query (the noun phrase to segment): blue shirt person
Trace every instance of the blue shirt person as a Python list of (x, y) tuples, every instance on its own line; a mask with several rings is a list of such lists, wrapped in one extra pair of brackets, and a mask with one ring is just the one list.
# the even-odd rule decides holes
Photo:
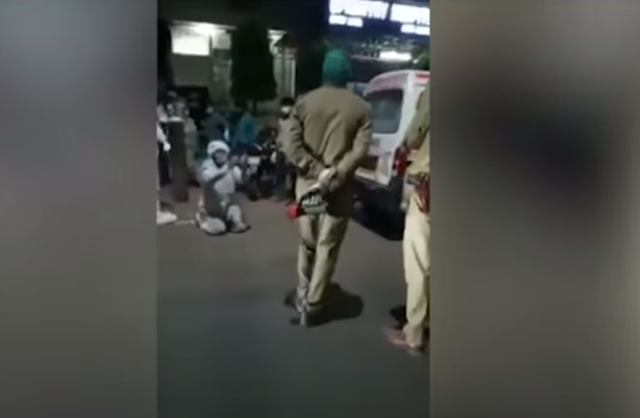
[(256, 142), (258, 131), (257, 123), (253, 117), (241, 103), (238, 107), (241, 109), (241, 115), (235, 128), (232, 136), (231, 147), (234, 152), (242, 152), (248, 148)]

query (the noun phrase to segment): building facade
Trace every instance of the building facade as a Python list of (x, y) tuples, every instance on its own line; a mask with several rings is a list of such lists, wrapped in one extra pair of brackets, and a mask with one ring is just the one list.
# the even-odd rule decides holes
[(355, 82), (365, 82), (381, 72), (412, 67), (418, 52), (428, 47), (430, 32), (430, 10), (426, 1), (391, 0), (387, 1), (373, 0), (329, 0), (328, 31), (330, 42), (347, 50), (353, 59)]
[(175, 80), (178, 85), (199, 85), (208, 87), (214, 100), (225, 103), (229, 102), (229, 78), (231, 62), (229, 58), (230, 40), (229, 32), (244, 19), (251, 17), (261, 20), (271, 31), (274, 68), (279, 96), (296, 96), (296, 57), (300, 51), (323, 39), (330, 44), (345, 49), (353, 59), (355, 82), (363, 83), (382, 72), (412, 66), (416, 51), (428, 44), (430, 31), (430, 10), (426, 1), (393, 0), (308, 0), (304, 1), (278, 0), (265, 1), (255, 0), (159, 0), (159, 13), (163, 18), (175, 22), (172, 29), (173, 52), (171, 61)]
[(230, 58), (231, 32), (246, 17), (257, 17), (270, 28), (271, 47), (274, 58), (274, 73), (279, 97), (294, 95), (295, 65), (295, 52), (279, 41), (286, 35), (286, 19), (278, 19), (278, 14), (272, 11), (267, 14), (260, 12), (264, 3), (247, 1), (220, 1), (160, 0), (159, 5), (159, 13), (163, 18), (171, 21), (172, 52), (171, 59), (174, 81), (177, 86), (207, 87), (214, 103), (225, 106), (231, 104), (230, 89), (230, 76), (231, 62)]

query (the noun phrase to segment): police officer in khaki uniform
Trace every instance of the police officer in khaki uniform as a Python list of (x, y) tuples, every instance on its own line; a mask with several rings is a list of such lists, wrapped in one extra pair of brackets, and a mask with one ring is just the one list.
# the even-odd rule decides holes
[(429, 84), (419, 98), (416, 112), (405, 137), (405, 146), (412, 152), (412, 161), (407, 171), (410, 183), (414, 185), (415, 189), (412, 193), (405, 220), (403, 247), (404, 268), (407, 287), (406, 316), (407, 323), (401, 331), (395, 330), (386, 330), (388, 339), (392, 344), (407, 349), (413, 354), (420, 354), (425, 347), (427, 338), (426, 332), (429, 316), (429, 269), (430, 265), (429, 250), (430, 221), (429, 216), (429, 192), (430, 152), (429, 148), (430, 114), (429, 103), (430, 97)]
[(299, 217), (300, 238), (298, 261), (299, 282), (297, 288), (296, 307), (300, 313), (310, 319), (322, 312), (324, 292), (334, 273), (342, 242), (346, 233), (353, 204), (352, 180), (355, 171), (367, 153), (371, 140), (370, 106), (362, 99), (348, 90), (346, 85), (352, 75), (349, 59), (340, 51), (331, 49), (326, 55), (323, 67), (323, 86), (306, 94), (295, 104), (290, 117), (283, 126), (284, 131), (281, 140), (283, 151), (297, 171), (295, 195), (298, 199), (319, 183), (325, 190), (326, 214)]

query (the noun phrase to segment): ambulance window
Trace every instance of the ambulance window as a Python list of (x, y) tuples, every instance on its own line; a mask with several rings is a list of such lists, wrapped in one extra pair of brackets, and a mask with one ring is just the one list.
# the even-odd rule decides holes
[(401, 121), (403, 96), (403, 90), (399, 89), (392, 89), (373, 92), (368, 95), (367, 99), (372, 108), (372, 132), (382, 134), (392, 134), (397, 132)]

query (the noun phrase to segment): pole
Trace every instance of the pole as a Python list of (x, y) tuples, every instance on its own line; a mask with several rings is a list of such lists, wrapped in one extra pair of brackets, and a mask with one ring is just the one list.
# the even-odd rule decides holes
[(189, 180), (186, 153), (184, 122), (181, 120), (171, 118), (167, 124), (167, 132), (168, 140), (171, 146), (169, 153), (169, 164), (171, 172), (172, 186), (172, 196), (174, 201), (178, 203), (188, 202), (189, 198)]

